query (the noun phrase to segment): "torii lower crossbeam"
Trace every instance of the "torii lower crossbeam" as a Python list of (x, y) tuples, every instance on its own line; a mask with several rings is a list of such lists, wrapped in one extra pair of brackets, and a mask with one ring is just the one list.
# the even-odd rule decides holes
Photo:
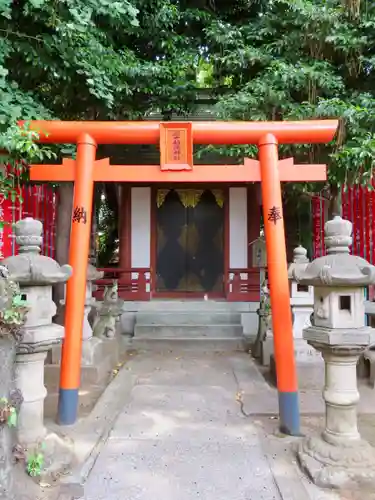
[[(62, 354), (58, 422), (63, 425), (73, 424), (77, 417), (78, 393), (80, 378), (82, 330), (91, 221), (91, 212), (94, 182), (203, 182), (261, 182), (270, 290), (281, 431), (298, 436), (300, 431), (298, 391), (294, 351), (281, 190), (280, 181), (311, 181), (326, 180), (325, 165), (294, 166), (292, 159), (278, 161), (278, 143), (322, 143), (332, 141), (339, 122), (330, 120), (297, 122), (211, 122), (177, 123), (165, 122), (31, 122), (31, 128), (40, 134), (39, 141), (45, 143), (77, 143), (77, 160), (64, 160), (62, 166), (35, 165), (31, 167), (31, 179), (37, 181), (75, 181), (69, 264), (73, 267), (73, 276), (67, 284), (65, 335)], [(243, 166), (193, 166), (193, 144), (257, 144), (259, 149), (259, 161), (246, 159)], [(156, 144), (159, 140), (161, 151), (161, 166), (110, 166), (108, 159), (95, 161), (97, 144)]]
[[(178, 171), (162, 171), (159, 165), (110, 165), (109, 158), (96, 160), (93, 167), (93, 181), (98, 182), (165, 183), (238, 183), (261, 182), (260, 162), (252, 159), (245, 159), (244, 165), (195, 165), (193, 170), (188, 171), (184, 170)], [(292, 157), (278, 162), (279, 178), (281, 182), (311, 182), (326, 180), (326, 165), (295, 165)], [(74, 182), (76, 174), (76, 161), (69, 159), (64, 159), (62, 165), (32, 165), (30, 171), (30, 180), (35, 181)]]

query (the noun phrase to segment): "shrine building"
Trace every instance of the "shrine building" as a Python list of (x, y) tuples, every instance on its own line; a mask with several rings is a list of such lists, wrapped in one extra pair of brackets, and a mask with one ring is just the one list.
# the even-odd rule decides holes
[[(168, 172), (164, 173), (166, 181), (147, 183), (148, 166), (160, 164), (160, 150), (158, 146), (148, 145), (102, 146), (102, 156), (111, 157), (112, 163), (138, 165), (140, 171), (145, 170), (145, 182), (123, 183), (120, 189), (118, 269), (107, 269), (102, 284), (107, 284), (115, 277), (119, 278), (119, 293), (122, 298), (142, 301), (160, 298), (167, 299), (206, 299), (259, 302), (259, 266), (265, 265), (264, 252), (258, 253), (265, 245), (259, 240), (261, 220), (261, 192), (259, 183), (235, 182), (231, 183), (219, 182), (168, 182)], [(205, 169), (218, 164), (235, 165), (244, 160), (211, 153), (197, 155), (198, 147), (194, 146), (194, 165), (205, 165)], [(187, 119), (194, 121), (212, 119), (211, 105), (206, 109), (202, 106), (197, 114)], [(152, 115), (149, 119), (156, 120), (161, 119), (160, 115)]]

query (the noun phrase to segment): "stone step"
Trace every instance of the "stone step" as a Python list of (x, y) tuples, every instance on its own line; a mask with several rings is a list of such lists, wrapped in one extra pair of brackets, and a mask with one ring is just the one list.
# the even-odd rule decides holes
[(244, 351), (244, 342), (242, 337), (224, 337), (196, 338), (186, 337), (188, 338), (178, 337), (173, 338), (160, 336), (147, 338), (148, 337), (134, 337), (129, 343), (129, 348), (142, 351), (156, 351), (158, 352), (179, 350), (198, 351), (200, 352), (205, 351), (220, 351), (224, 352), (237, 351)]
[(190, 324), (166, 325), (150, 324), (152, 325), (142, 325), (136, 324), (135, 328), (134, 337), (139, 338), (166, 338), (170, 339), (187, 338), (197, 339), (202, 338), (221, 338), (242, 337), (243, 329), (241, 325), (225, 325), (221, 324), (217, 325), (212, 324), (208, 325)]
[(173, 325), (171, 326), (184, 325), (241, 325), (241, 314), (237, 312), (202, 312), (200, 311), (195, 313), (182, 311), (164, 312), (145, 312), (143, 311), (136, 314), (136, 325)]
[(126, 301), (123, 306), (123, 311), (126, 312), (146, 311), (169, 312), (175, 311), (182, 312), (193, 312), (195, 313), (199, 311), (204, 312), (218, 311), (221, 312), (255, 312), (259, 306), (259, 303), (251, 302), (233, 302), (209, 300), (155, 300), (141, 302), (131, 302)]

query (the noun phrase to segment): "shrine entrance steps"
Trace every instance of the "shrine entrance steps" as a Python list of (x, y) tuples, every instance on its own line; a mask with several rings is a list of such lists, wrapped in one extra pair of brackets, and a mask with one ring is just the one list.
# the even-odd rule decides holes
[(143, 350), (174, 347), (185, 348), (197, 348), (227, 351), (244, 350), (243, 314), (249, 313), (249, 303), (231, 303), (223, 301), (198, 300), (181, 300), (159, 301), (155, 300), (141, 305), (135, 315), (134, 337), (131, 342), (133, 348)]

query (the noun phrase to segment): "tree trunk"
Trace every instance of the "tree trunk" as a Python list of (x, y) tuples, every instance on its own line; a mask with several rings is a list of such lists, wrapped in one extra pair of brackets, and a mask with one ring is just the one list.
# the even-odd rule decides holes
[(91, 233), (90, 241), (89, 260), (91, 264), (95, 267), (97, 266), (97, 234), (98, 230), (96, 214), (95, 199), (94, 197), (92, 209)]
[(342, 216), (341, 194), (341, 192), (337, 185), (330, 185), (330, 199), (328, 209), (328, 219), (330, 220), (336, 216)]
[[(71, 224), (73, 205), (73, 195), (74, 187), (73, 183), (64, 183), (59, 186), (58, 195), (56, 230), (55, 249), (56, 247), (56, 259), (59, 264), (62, 265), (68, 264), (69, 258), (70, 235), (71, 229)], [(55, 318), (55, 322), (62, 325), (64, 324), (63, 309), (60, 305), (60, 301), (64, 299), (64, 284), (58, 284), (54, 286), (54, 292), (53, 297), (58, 311)]]
[[(15, 489), (13, 455), (14, 437), (12, 429), (5, 423), (0, 425), (0, 500), (15, 500)], [(11, 392), (14, 388), (14, 372), (16, 352), (16, 342), (12, 335), (8, 335), (4, 337), (0, 337), (0, 398), (7, 398), (9, 402)]]

